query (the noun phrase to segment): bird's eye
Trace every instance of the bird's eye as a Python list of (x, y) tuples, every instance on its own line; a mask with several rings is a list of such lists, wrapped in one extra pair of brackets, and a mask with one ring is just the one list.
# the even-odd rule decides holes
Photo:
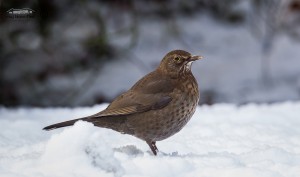
[(181, 63), (181, 58), (177, 56), (177, 57), (174, 58), (175, 61), (179, 63), (180, 61)]

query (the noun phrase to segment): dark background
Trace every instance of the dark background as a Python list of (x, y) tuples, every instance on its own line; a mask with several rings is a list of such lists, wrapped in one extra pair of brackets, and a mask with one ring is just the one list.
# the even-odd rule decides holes
[[(211, 104), (224, 102), (243, 104), (251, 102), (260, 103), (268, 103), (299, 100), (300, 96), (300, 0), (294, 0), (225, 0), (221, 1), (213, 0), (151, 0), (109, 0), (75, 1), (68, 0), (20, 1), (0, 1), (1, 12), (0, 33), (0, 105), (11, 107), (20, 106), (86, 106), (104, 102), (109, 102), (119, 94), (128, 89), (141, 77), (155, 68), (166, 53), (174, 49), (183, 49), (195, 54), (204, 56), (204, 60), (194, 64), (193, 71), (200, 85), (201, 97), (201, 104)], [(33, 16), (24, 18), (9, 18), (7, 11), (11, 9), (28, 8), (34, 10)]]

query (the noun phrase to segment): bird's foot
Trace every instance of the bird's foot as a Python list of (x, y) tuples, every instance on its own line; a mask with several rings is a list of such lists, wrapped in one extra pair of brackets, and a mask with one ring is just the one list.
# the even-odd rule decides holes
[(149, 146), (154, 155), (156, 156), (158, 151), (159, 151), (156, 145), (156, 142), (152, 141), (149, 142), (148, 140), (147, 143)]

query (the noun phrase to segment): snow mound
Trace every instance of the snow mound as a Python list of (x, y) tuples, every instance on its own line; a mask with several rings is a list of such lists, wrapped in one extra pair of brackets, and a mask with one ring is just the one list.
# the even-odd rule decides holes
[(225, 104), (198, 107), (194, 117), (183, 130), (174, 136), (157, 144), (160, 151), (157, 157), (153, 156), (145, 142), (128, 135), (123, 135), (108, 129), (103, 129), (95, 127), (90, 123), (79, 121), (74, 126), (48, 132), (41, 129), (49, 124), (94, 113), (105, 108), (107, 105), (101, 105), (90, 108), (62, 109), (48, 109), (24, 108), (14, 109), (0, 108), (0, 176), (11, 177), (43, 177), (102, 176), (130, 177), (143, 176), (193, 176), (232, 177), (236, 176), (255, 177), (298, 177), (300, 173), (300, 102), (268, 105), (253, 105), (237, 106)]

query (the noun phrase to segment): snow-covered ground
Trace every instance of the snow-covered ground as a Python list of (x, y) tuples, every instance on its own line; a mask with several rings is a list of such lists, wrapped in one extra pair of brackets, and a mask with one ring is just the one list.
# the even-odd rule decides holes
[(166, 140), (157, 143), (160, 153), (157, 157), (153, 156), (145, 142), (131, 136), (118, 133), (111, 130), (98, 128), (89, 123), (79, 122), (72, 127), (48, 132), (41, 130), (44, 126), (61, 121), (91, 114), (105, 108), (107, 105), (100, 105), (89, 108), (81, 108), (71, 109), (67, 108), (53, 109), (24, 108), (14, 109), (0, 108), (0, 177), (78, 177), (87, 176), (91, 177), (116, 176), (136, 177), (145, 176), (176, 176), (237, 177), (299, 177), (300, 169), (300, 102), (288, 102), (279, 104), (265, 105), (259, 105), (251, 104), (239, 107), (227, 104), (222, 104), (211, 106), (202, 106), (198, 108), (193, 118), (181, 132)]

